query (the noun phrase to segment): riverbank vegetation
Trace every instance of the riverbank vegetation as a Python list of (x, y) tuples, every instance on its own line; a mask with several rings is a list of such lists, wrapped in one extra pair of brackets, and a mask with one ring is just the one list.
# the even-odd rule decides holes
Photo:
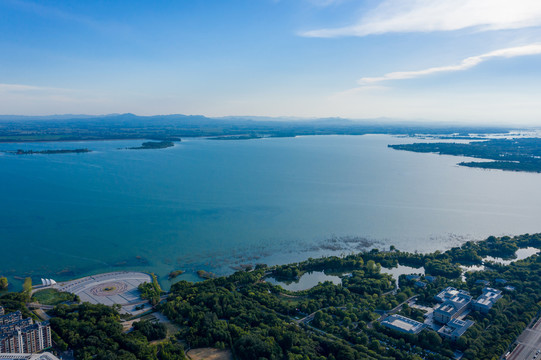
[(141, 298), (149, 300), (152, 305), (156, 305), (160, 300), (162, 294), (164, 293), (161, 288), (158, 282), (156, 275), (152, 273), (151, 275), (152, 279), (152, 283), (143, 283), (138, 286), (138, 289), (140, 293)]

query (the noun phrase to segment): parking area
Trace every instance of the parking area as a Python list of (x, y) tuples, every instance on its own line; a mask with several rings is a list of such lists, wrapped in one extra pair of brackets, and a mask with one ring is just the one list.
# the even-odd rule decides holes
[(521, 334), (517, 340), (518, 346), (514, 349), (512, 353), (507, 356), (506, 359), (513, 360), (526, 360), (541, 359), (541, 319), (539, 319), (533, 326), (527, 329)]

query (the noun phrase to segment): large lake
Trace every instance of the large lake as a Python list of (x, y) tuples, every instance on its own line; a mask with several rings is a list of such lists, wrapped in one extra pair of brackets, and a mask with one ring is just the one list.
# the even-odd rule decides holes
[[(0, 154), (0, 272), (12, 279), (31, 275), (35, 279), (50, 277), (58, 281), (98, 272), (131, 269), (156, 272), (167, 288), (167, 273), (178, 268), (188, 271), (179, 278), (196, 279), (194, 272), (201, 268), (221, 274), (232, 273), (234, 266), (251, 263), (286, 263), (324, 254), (341, 254), (359, 250), (375, 241), (375, 246), (386, 247), (393, 244), (400, 249), (423, 252), (449, 248), (469, 239), (481, 239), (489, 235), (533, 233), (541, 231), (541, 174), (494, 171), (459, 167), (454, 165), (463, 158), (391, 150), (386, 145), (415, 141), (411, 139), (379, 135), (361, 136), (320, 136), (230, 141), (214, 141), (203, 139), (186, 139), (172, 148), (157, 150), (117, 150), (121, 148), (140, 145), (141, 141), (116, 141), (16, 144), (0, 144), (0, 150), (77, 148), (86, 147), (95, 151), (87, 154), (21, 155)], [(21, 280), (14, 280), (17, 287)]]

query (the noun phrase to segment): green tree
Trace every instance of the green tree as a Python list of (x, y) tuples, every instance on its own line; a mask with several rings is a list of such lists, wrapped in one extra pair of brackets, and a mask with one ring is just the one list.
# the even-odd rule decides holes
[(32, 289), (32, 281), (31, 277), (26, 277), (23, 284), (23, 292), (30, 300), (30, 297)]
[(0, 277), (0, 289), (5, 289), (7, 288), (9, 284), (8, 285), (8, 281), (6, 277)]

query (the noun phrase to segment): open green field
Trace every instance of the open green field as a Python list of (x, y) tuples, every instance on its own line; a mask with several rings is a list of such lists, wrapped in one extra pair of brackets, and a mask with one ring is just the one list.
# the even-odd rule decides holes
[(46, 290), (39, 291), (33, 294), (32, 300), (44, 305), (57, 305), (64, 302), (69, 301), (74, 301), (74, 295), (69, 293), (61, 292), (54, 289), (44, 289)]

